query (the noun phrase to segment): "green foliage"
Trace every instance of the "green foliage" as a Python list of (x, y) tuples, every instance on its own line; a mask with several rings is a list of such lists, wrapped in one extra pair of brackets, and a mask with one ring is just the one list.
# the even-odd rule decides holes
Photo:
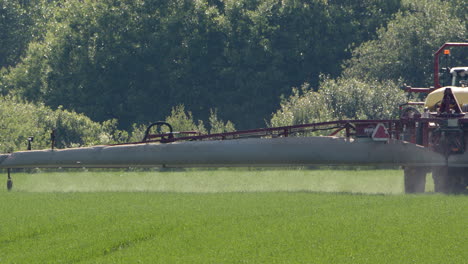
[(406, 102), (406, 95), (395, 82), (390, 81), (380, 82), (363, 81), (358, 79), (350, 78), (340, 78), (334, 79), (324, 79), (320, 86), (319, 92), (324, 96), (328, 110), (332, 113), (333, 119), (388, 119), (397, 118), (399, 114), (399, 104)]
[[(297, 103), (306, 104), (315, 96), (322, 101), (330, 101), (336, 105), (335, 113), (329, 114), (319, 102), (310, 103), (309, 110), (296, 110), (294, 115), (277, 116), (271, 123), (299, 123), (332, 118), (372, 116), (369, 109), (362, 109), (377, 101), (372, 93), (359, 90), (357, 84), (367, 87), (391, 85), (387, 81), (396, 83), (405, 82), (414, 86), (428, 86), (432, 82), (432, 52), (445, 41), (466, 41), (466, 1), (397, 0), (333, 1), (270, 0), (254, 1), (250, 0), (150, 1), (139, 0), (130, 2), (119, 0), (89, 1), (52, 1), (40, 0), (36, 6), (25, 2), (4, 1), (2, 27), (4, 36), (1, 53), (6, 60), (2, 65), (16, 65), (0, 72), (0, 87), (3, 93), (15, 94), (30, 101), (43, 102), (54, 109), (60, 106), (85, 114), (98, 122), (117, 118), (119, 127), (130, 130), (133, 124), (144, 124), (157, 120), (162, 120), (173, 112), (173, 106), (182, 104), (205, 123), (211, 119), (210, 109), (218, 109), (224, 119), (232, 120), (241, 128), (259, 127), (262, 119), (277, 108), (280, 95), (289, 95), (292, 87), (298, 87), (306, 83), (321, 95), (311, 94), (302, 100), (297, 90), (292, 97)], [(345, 103), (348, 94), (340, 88), (351, 86), (342, 80), (320, 82), (320, 73), (335, 78), (350, 79), (349, 83), (357, 82), (353, 87), (354, 98), (365, 98), (353, 106), (337, 106), (336, 102)], [(199, 124), (190, 123), (191, 114), (173, 116), (182, 128), (199, 129)], [(219, 122), (213, 119), (213, 131), (222, 131)], [(324, 85), (343, 92), (343, 97), (328, 89)], [(380, 109), (381, 116), (393, 116), (386, 110)], [(16, 47), (11, 43), (24, 43)]]
[(205, 134), (206, 130), (204, 126), (203, 121), (199, 120), (197, 124), (194, 122), (192, 114), (190, 111), (186, 112), (184, 105), (178, 105), (171, 110), (171, 115), (167, 117), (165, 121), (171, 125), (175, 131), (194, 131)]
[(460, 20), (465, 22), (465, 27), (468, 31), (468, 22), (467, 24), (468, 18), (468, 5), (467, 5), (465, 0), (453, 0), (449, 2), (451, 10), (450, 12), (460, 19)]
[[(200, 119), (196, 124), (193, 118), (192, 112), (186, 111), (184, 105), (178, 105), (172, 109), (170, 116), (166, 117), (165, 121), (171, 125), (175, 131), (195, 131), (204, 134), (208, 133), (208, 129), (205, 127), (204, 122)], [(235, 131), (235, 125), (230, 121), (225, 122), (219, 118), (217, 114), (217, 110), (210, 109), (209, 126), (209, 131), (211, 134), (216, 133), (231, 132)]]
[(59, 148), (83, 146), (101, 144), (115, 143), (121, 141), (126, 140), (126, 133), (116, 130), (116, 120), (111, 120), (100, 124), (92, 121), (84, 115), (71, 112), (61, 109), (53, 110), (43, 105), (36, 105), (29, 103), (22, 102), (16, 98), (6, 97), (0, 97), (0, 153), (4, 153), (22, 150), (26, 150), (27, 146), (27, 138), (33, 136), (34, 140), (32, 143), (33, 149), (45, 149), (51, 147), (50, 133), (55, 129), (56, 137), (56, 142), (55, 146)]
[[(43, 55), (46, 51), (45, 47), (35, 42), (34, 42), (29, 45), (29, 49), (27, 51), (27, 56), (14, 68), (10, 68), (9, 70), (3, 69), (2, 74), (4, 76), (0, 76), (0, 87), (3, 93), (9, 92), (10, 94), (17, 95), (22, 98), (33, 100), (32, 98), (40, 98), (45, 91), (47, 91), (47, 73), (51, 70), (47, 65), (47, 55)], [(38, 103), (42, 102), (40, 99)]]
[(233, 132), (236, 130), (234, 124), (230, 121), (225, 122), (218, 117), (216, 108), (215, 110), (210, 109), (210, 115), (209, 119), (210, 129), (210, 134), (221, 133), (229, 132)]
[[(219, 118), (217, 114), (217, 110), (210, 110), (210, 116), (208, 122), (209, 126), (208, 130), (205, 126), (204, 122), (201, 120), (195, 121), (192, 112), (186, 111), (184, 105), (179, 105), (172, 108), (170, 115), (165, 118), (165, 122), (169, 123), (172, 127), (175, 132), (186, 132), (190, 131), (205, 134), (209, 131), (210, 134), (216, 133), (231, 132), (235, 131), (235, 125), (230, 121), (225, 122)], [(140, 142), (144, 138), (147, 127), (146, 125), (141, 125), (133, 124), (131, 132), (131, 136), (129, 138), (130, 142)], [(168, 128), (165, 126), (161, 126), (161, 132), (169, 132)]]
[(432, 84), (433, 76), (433, 51), (445, 42), (466, 40), (466, 20), (452, 14), (462, 15), (459, 9), (467, 6), (456, 1), (452, 2), (424, 0), (404, 1), (402, 8), (388, 24), (377, 31), (377, 38), (364, 43), (353, 50), (353, 57), (344, 63), (344, 70), (342, 76), (334, 79), (328, 78), (323, 79), (319, 86), (318, 91), (314, 92), (306, 85), (301, 95), (296, 88), (288, 100), (283, 102), (280, 109), (274, 114), (271, 120), (271, 125), (289, 125), (339, 119), (388, 119), (398, 117), (398, 105), (407, 101), (405, 95), (398, 87), (404, 82), (416, 86), (428, 86)]
[(135, 124), (133, 124), (131, 129), (129, 133), (128, 142), (135, 143), (140, 142), (144, 139), (146, 130), (147, 130), (148, 125), (139, 124), (141, 125)]
[(33, 41), (20, 64), (1, 75), (0, 84), (3, 91), (17, 94), (31, 101), (38, 101), (55, 108), (60, 105), (86, 115), (97, 121), (118, 119), (120, 128), (129, 129), (133, 123), (145, 123), (162, 119), (169, 114), (174, 105), (183, 104), (203, 120), (209, 120), (210, 109), (219, 109), (225, 119), (232, 120), (242, 128), (259, 126), (263, 119), (276, 108), (280, 94), (289, 94), (291, 86), (298, 86), (305, 82), (317, 85), (320, 73), (336, 76), (341, 72), (340, 63), (350, 55), (348, 47), (359, 44), (373, 36), (375, 27), (383, 25), (400, 6), (400, 1), (367, 0), (359, 3), (344, 0), (334, 1), (287, 1), (273, 0), (179, 1), (141, 0), (133, 1), (106, 0), (102, 1), (65, 1), (53, 8), (49, 5), (42, 5), (35, 14), (46, 14), (41, 26), (48, 20), (46, 33), (38, 29), (42, 36)]
[(0, 0), (0, 68), (11, 65), (13, 65), (17, 62), (28, 43), (31, 39), (28, 35), (30, 27), (33, 21), (31, 20), (26, 11), (22, 7), (18, 1), (4, 0)]
[(16, 65), (20, 61), (20, 57), (24, 54), (30, 42), (34, 40), (41, 40), (45, 33), (47, 21), (51, 18), (54, 8), (54, 1), (40, 0), (33, 1), (11, 0), (0, 0), (0, 68)]
[(344, 77), (363, 78), (367, 80), (391, 80), (395, 81), (401, 78), (405, 82), (414, 86), (428, 86), (433, 85), (433, 52), (445, 42), (466, 41), (466, 11), (465, 18), (455, 16), (454, 7), (449, 1), (418, 0), (405, 2), (403, 11), (398, 12), (393, 20), (389, 22), (387, 26), (379, 29), (377, 39), (364, 43), (353, 51), (353, 58), (345, 63)]
[(333, 112), (328, 108), (326, 99), (324, 95), (318, 92), (313, 91), (308, 84), (304, 84), (301, 88), (301, 90), (294, 88), (291, 96), (287, 100), (283, 99), (280, 109), (275, 113), (273, 115), (270, 122), (270, 126), (275, 127), (318, 122), (329, 121), (333, 119)]
[(313, 91), (306, 83), (302, 88), (302, 93), (297, 89), (293, 89), (293, 95), (282, 103), (280, 109), (272, 115), (271, 126), (282, 126), (335, 120), (354, 119), (389, 119), (398, 117), (398, 105), (406, 101), (405, 94), (399, 89), (397, 84), (391, 81), (379, 82), (364, 81), (353, 78), (340, 78), (334, 79), (324, 78), (321, 83), (319, 91)]

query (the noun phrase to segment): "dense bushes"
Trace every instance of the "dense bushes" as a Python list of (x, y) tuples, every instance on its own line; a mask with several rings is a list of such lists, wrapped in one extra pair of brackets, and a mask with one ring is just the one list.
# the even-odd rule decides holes
[(35, 105), (30, 103), (26, 103), (16, 98), (8, 97), (0, 97), (0, 153), (12, 152), (27, 149), (27, 137), (34, 137), (32, 144), (34, 149), (50, 148), (51, 144), (50, 135), (53, 129), (55, 129), (56, 137), (56, 147), (60, 148), (69, 147), (114, 143), (122, 140), (126, 140), (126, 133), (116, 129), (116, 124), (115, 120), (106, 121), (101, 124), (92, 121), (87, 117), (82, 114), (67, 111), (60, 108), (55, 111), (43, 105)]
[(406, 95), (398, 87), (395, 83), (390, 81), (382, 82), (371, 82), (360, 80), (353, 78), (342, 78), (332, 79), (324, 78), (320, 85), (320, 89), (317, 91), (312, 90), (307, 84), (303, 86), (301, 90), (297, 89), (293, 89), (293, 95), (282, 102), (281, 107), (272, 117), (271, 122), (271, 126), (282, 126), (336, 120), (351, 119), (390, 119), (398, 116), (398, 105), (406, 101)]
[[(211, 133), (212, 134), (216, 133), (229, 132), (235, 131), (235, 125), (230, 121), (225, 122), (218, 117), (216, 108), (215, 110), (210, 109), (210, 116), (208, 122), (208, 126), (201, 120), (195, 121), (193, 115), (191, 111), (186, 111), (184, 105), (179, 105), (172, 108), (170, 115), (166, 117), (164, 121), (170, 124), (175, 132), (188, 132), (186, 131), (197, 132), (203, 134)], [(129, 140), (132, 142), (137, 142), (142, 140), (147, 127), (146, 125), (138, 125), (134, 124), (131, 131), (131, 136)], [(162, 132), (169, 132), (167, 126), (161, 126)]]
[[(134, 125), (129, 134), (126, 131), (118, 130), (116, 120), (108, 120), (102, 123), (94, 122), (89, 118), (81, 114), (65, 110), (60, 106), (56, 111), (42, 104), (37, 105), (30, 103), (23, 102), (17, 98), (7, 96), (0, 98), (0, 153), (7, 153), (27, 149), (27, 141), (28, 137), (35, 137), (32, 143), (33, 149), (45, 149), (51, 147), (51, 132), (55, 129), (55, 147), (60, 148), (87, 146), (92, 145), (131, 142), (138, 142), (142, 140), (144, 133), (146, 129), (146, 125)], [(175, 131), (195, 131), (206, 134), (209, 130), (212, 133), (234, 131), (234, 126), (230, 121), (224, 122), (217, 116), (216, 111), (211, 111), (210, 120), (207, 128), (201, 120), (195, 123), (191, 112), (185, 110), (183, 104), (173, 108), (171, 114), (164, 120), (172, 125)]]

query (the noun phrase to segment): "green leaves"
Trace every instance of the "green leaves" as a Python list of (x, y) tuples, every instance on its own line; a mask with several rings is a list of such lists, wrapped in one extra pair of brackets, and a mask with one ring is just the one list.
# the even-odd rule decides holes
[(353, 78), (342, 78), (332, 79), (324, 77), (317, 92), (310, 89), (308, 84), (303, 85), (301, 92), (297, 89), (293, 89), (293, 95), (281, 104), (281, 108), (277, 112), (273, 114), (271, 121), (271, 126), (283, 126), (336, 120), (353, 119), (390, 119), (398, 117), (398, 105), (405, 102), (406, 98), (404, 93), (398, 87), (396, 83), (390, 81), (382, 82), (368, 82)]
[(221, 133), (229, 132), (233, 132), (236, 130), (234, 124), (230, 121), (225, 122), (218, 117), (216, 108), (215, 110), (210, 109), (210, 113), (209, 122), (211, 128), (210, 130), (210, 134)]
[[(396, 118), (398, 114), (398, 105), (406, 101), (405, 95), (398, 87), (404, 82), (416, 86), (432, 86), (433, 75), (433, 52), (445, 42), (466, 41), (466, 20), (453, 14), (462, 14), (458, 11), (464, 6), (459, 3), (423, 0), (416, 1), (403, 1), (403, 7), (388, 24), (377, 31), (377, 38), (364, 43), (353, 50), (352, 57), (343, 64), (343, 72), (340, 77), (334, 79), (329, 77), (322, 79), (317, 92), (313, 91), (306, 84), (301, 96), (296, 89), (291, 97), (281, 104), (281, 108), (274, 114), (271, 121), (271, 125), (289, 125), (337, 119), (381, 119)], [(458, 49), (459, 57), (463, 58), (463, 54)], [(368, 12), (377, 12), (373, 7)]]
[(193, 117), (191, 112), (187, 112), (185, 111), (185, 107), (183, 105), (179, 105), (175, 107), (171, 110), (171, 115), (166, 118), (166, 122), (172, 125), (173, 129), (176, 131), (194, 131), (202, 133), (206, 133), (206, 130), (204, 126), (203, 121), (199, 120), (197, 124), (194, 122)]
[(40, 40), (44, 37), (46, 30), (45, 26), (51, 17), (54, 9), (54, 1), (41, 0), (33, 1), (5, 0), (0, 0), (0, 68), (5, 67), (13, 66), (20, 62), (22, 56), (24, 56), (30, 42)]
[(434, 51), (445, 42), (466, 41), (466, 21), (453, 15), (453, 7), (450, 3), (439, 1), (419, 0), (405, 3), (403, 8), (387, 26), (379, 30), (377, 39), (364, 43), (353, 51), (353, 57), (345, 63), (344, 76), (349, 77), (364, 78), (368, 80), (396, 80), (400, 78), (405, 82), (416, 87), (427, 87), (432, 85), (433, 57)]
[(147, 123), (162, 119), (170, 113), (173, 106), (183, 104), (197, 116), (206, 121), (210, 115), (209, 110), (216, 108), (226, 118), (232, 120), (242, 128), (262, 126), (264, 118), (277, 108), (279, 95), (290, 93), (290, 88), (308, 82), (314, 87), (318, 84), (320, 72), (336, 76), (341, 72), (340, 62), (349, 56), (350, 52), (346, 50), (352, 43), (358, 44), (371, 36), (375, 25), (384, 24), (399, 5), (399, 1), (385, 2), (370, 0), (364, 4), (354, 4), (347, 1), (287, 1), (271, 0), (255, 1), (247, 0), (225, 1), (162, 1), (158, 0), (140, 1), (105, 0), (101, 1), (69, 1), (58, 4), (41, 5), (33, 14), (46, 14), (40, 22), (41, 36), (32, 42), (22, 61), (0, 78), (5, 91), (17, 94), (31, 101), (42, 102), (54, 108), (60, 105), (86, 115), (97, 121), (119, 119), (119, 128), (130, 129), (133, 123)]
[(17, 63), (25, 47), (30, 39), (27, 34), (25, 34), (21, 31), (28, 31), (31, 25), (32, 21), (28, 16), (27, 12), (21, 7), (17, 1), (0, 0), (0, 68)]
[(179, 105), (173, 108), (172, 107), (171, 115), (167, 117), (165, 121), (171, 125), (175, 131), (195, 131), (204, 134), (208, 133), (212, 134), (217, 133), (231, 132), (235, 131), (234, 124), (230, 121), (225, 122), (218, 117), (217, 110), (210, 109), (210, 116), (208, 121), (209, 127), (209, 131), (205, 126), (202, 120), (198, 120), (196, 124), (193, 118), (192, 112), (186, 111), (184, 105)]
[(43, 149), (50, 148), (51, 144), (50, 132), (55, 129), (56, 139), (55, 146), (58, 148), (73, 147), (122, 142), (127, 140), (126, 133), (116, 129), (116, 120), (111, 120), (100, 124), (92, 121), (87, 117), (82, 114), (67, 111), (60, 107), (55, 111), (43, 105), (36, 105), (24, 102), (16, 98), (10, 97), (0, 97), (0, 153), (6, 153), (15, 151), (26, 150), (28, 137), (35, 137), (32, 143), (33, 149)]
[[(119, 0), (50, 2), (45, 0), (38, 6), (23, 6), (4, 1), (12, 8), (0, 11), (11, 17), (0, 31), (29, 45), (17, 53), (10, 42), (0, 46), (0, 54), (20, 54), (4, 64), (12, 67), (2, 70), (0, 84), (3, 93), (15, 94), (30, 101), (41, 102), (54, 108), (60, 105), (91, 117), (95, 121), (118, 119), (120, 128), (130, 130), (133, 123), (143, 124), (163, 119), (170, 114), (173, 107), (182, 104), (195, 115), (206, 122), (210, 119), (210, 109), (218, 109), (224, 119), (233, 120), (241, 129), (262, 126), (264, 118), (279, 106), (279, 96), (290, 94), (290, 87), (299, 87), (306, 82), (316, 91), (320, 85), (320, 74), (337, 78), (343, 73), (342, 78), (363, 81), (368, 85), (403, 81), (414, 86), (429, 86), (432, 79), (432, 52), (445, 41), (461, 41), (466, 39), (466, 6), (463, 1), (398, 0), (332, 1), (315, 0), (311, 1), (248, 0), (224, 1), (207, 0), (193, 1), (181, 0), (173, 1), (149, 0), (125, 1)], [(296, 122), (334, 117), (316, 110), (308, 117), (295, 113)], [(348, 114), (338, 109), (339, 116), (367, 116), (367, 110), (354, 112), (350, 107)], [(33, 38), (18, 33), (21, 25), (26, 25)], [(327, 85), (340, 92), (340, 88), (328, 80)], [(314, 109), (324, 109), (321, 103), (314, 103)], [(363, 92), (356, 92), (360, 96), (373, 96)], [(307, 104), (296, 95), (298, 103)]]
[(309, 84), (305, 83), (300, 90), (293, 87), (293, 95), (281, 103), (281, 108), (275, 113), (273, 115), (270, 122), (270, 126), (274, 127), (319, 122), (332, 120), (333, 116), (327, 105), (326, 97), (321, 93), (311, 90)]
[(333, 115), (333, 119), (388, 119), (397, 118), (399, 113), (398, 106), (406, 100), (405, 92), (401, 91), (396, 83), (391, 81), (381, 82), (364, 81), (352, 78), (339, 78), (335, 80), (329, 79), (323, 80), (319, 91), (325, 98), (329, 110)]

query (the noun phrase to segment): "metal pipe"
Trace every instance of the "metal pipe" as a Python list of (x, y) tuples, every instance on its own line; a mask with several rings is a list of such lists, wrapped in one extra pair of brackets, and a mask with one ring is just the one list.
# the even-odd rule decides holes
[(440, 154), (417, 145), (401, 141), (391, 140), (387, 143), (383, 142), (375, 142), (370, 139), (349, 140), (345, 138), (331, 137), (286, 137), (264, 139), (253, 138), (247, 139), (181, 142), (162, 144), (141, 144), (114, 146), (101, 146), (60, 150), (51, 150), (16, 152), (6, 156), (0, 164), (0, 168), (68, 167), (143, 167), (166, 166), (211, 167), (234, 166), (287, 166), (310, 165), (407, 165), (418, 166), (445, 165), (445, 158)]

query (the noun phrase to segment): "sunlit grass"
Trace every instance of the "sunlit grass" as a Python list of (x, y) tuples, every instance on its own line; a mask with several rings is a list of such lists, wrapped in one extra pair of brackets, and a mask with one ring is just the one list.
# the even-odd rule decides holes
[[(13, 173), (15, 191), (45, 192), (77, 192), (114, 191), (146, 191), (169, 192), (243, 192), (300, 191), (333, 192), (372, 193), (399, 194), (403, 192), (403, 174), (401, 170), (317, 170), (293, 169), (261, 170), (255, 169), (247, 170), (239, 170), (222, 169), (218, 170), (190, 170), (161, 172), (156, 170), (139, 172), (118, 170), (114, 171), (91, 170), (55, 171), (49, 171), (31, 174), (27, 173)], [(428, 177), (427, 191), (433, 190), (432, 180)]]
[(12, 192), (0, 191), (0, 263), (464, 263), (468, 257), (466, 249), (468, 234), (466, 227), (468, 196), (459, 196), (432, 194), (418, 195), (404, 195), (401, 171), (387, 170), (382, 171), (234, 170), (221, 169), (208, 171), (146, 172), (103, 171), (45, 172), (33, 174), (14, 173), (15, 188)]
[(221, 193), (206, 194), (172, 193), (114, 193), (16, 193), (1, 193), (0, 263), (136, 263), (140, 260), (144, 263), (409, 263), (463, 263), (467, 256), (466, 206), (468, 199), (463, 196), (423, 195), (400, 195), (396, 196), (273, 192), (269, 193)]

